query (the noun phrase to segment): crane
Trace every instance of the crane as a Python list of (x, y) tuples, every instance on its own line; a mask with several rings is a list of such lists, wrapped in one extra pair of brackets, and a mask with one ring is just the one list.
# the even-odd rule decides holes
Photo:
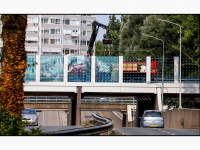
[(86, 56), (92, 56), (93, 54), (93, 49), (94, 43), (96, 39), (96, 37), (98, 33), (99, 27), (103, 27), (101, 28), (106, 29), (106, 34), (103, 35), (103, 38), (102, 43), (105, 44), (112, 44), (111, 34), (110, 36), (109, 31), (109, 27), (100, 23), (96, 21), (95, 20), (92, 24), (92, 32), (90, 40), (88, 47), (88, 50)]

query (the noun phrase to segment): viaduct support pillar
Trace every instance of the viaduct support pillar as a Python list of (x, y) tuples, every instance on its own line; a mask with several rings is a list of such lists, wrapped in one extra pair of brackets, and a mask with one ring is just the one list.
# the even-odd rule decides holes
[(126, 121), (127, 123), (127, 115), (128, 114), (124, 113), (123, 114), (122, 127), (126, 127), (127, 126)]
[(77, 87), (77, 92), (76, 94), (73, 98), (71, 102), (71, 125), (81, 125), (81, 99), (82, 87), (78, 86), (80, 87)]
[(135, 122), (135, 127), (140, 127), (140, 123), (139, 114), (140, 113), (139, 108), (139, 101), (137, 101), (136, 111)]

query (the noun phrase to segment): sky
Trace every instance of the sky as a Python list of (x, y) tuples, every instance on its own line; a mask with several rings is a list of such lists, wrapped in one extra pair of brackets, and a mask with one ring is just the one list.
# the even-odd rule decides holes
[[(100, 24), (101, 23), (105, 25), (108, 25), (109, 21), (109, 15), (96, 15), (96, 22), (97, 20)], [(100, 40), (101, 42), (103, 38), (103, 34), (107, 33), (106, 32), (106, 30), (101, 28), (100, 26), (98, 33), (97, 38), (96, 36), (96, 41)], [(115, 15), (116, 17), (116, 19), (120, 19), (120, 16), (122, 15)]]

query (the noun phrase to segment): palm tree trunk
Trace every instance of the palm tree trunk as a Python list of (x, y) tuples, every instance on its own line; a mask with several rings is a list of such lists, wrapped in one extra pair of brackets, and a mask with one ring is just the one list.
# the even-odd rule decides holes
[(24, 96), (23, 84), (24, 82), (25, 73), (27, 66), (27, 54), (25, 50), (25, 36), (26, 32), (25, 32), (27, 25), (27, 15), (1, 15), (2, 24), (3, 24), (2, 34), (1, 36), (3, 40), (3, 46), (1, 64), (2, 62), (1, 68), (0, 89), (1, 114), (5, 111), (6, 107), (11, 115), (12, 115), (16, 114), (19, 118), (21, 116), (21, 112), (24, 108), (24, 102), (23, 104)]

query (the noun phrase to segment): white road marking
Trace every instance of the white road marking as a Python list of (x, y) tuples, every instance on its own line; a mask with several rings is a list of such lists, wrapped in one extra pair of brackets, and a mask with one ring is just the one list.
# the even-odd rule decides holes
[(174, 135), (176, 134), (171, 134)]
[(157, 129), (160, 130), (162, 129)]
[(166, 132), (169, 133), (171, 132)]
[(165, 132), (164, 130), (163, 132)]

